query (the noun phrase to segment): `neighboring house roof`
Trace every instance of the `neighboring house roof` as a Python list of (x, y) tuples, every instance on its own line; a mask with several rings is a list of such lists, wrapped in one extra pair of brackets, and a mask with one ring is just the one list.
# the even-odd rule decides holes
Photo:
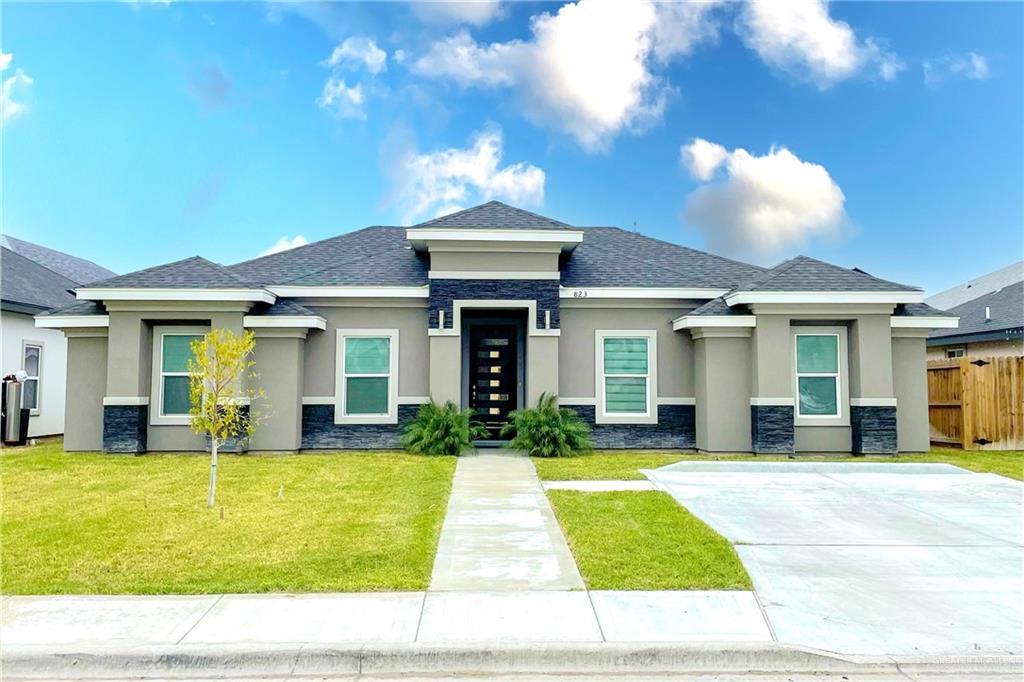
[(90, 261), (19, 239), (5, 235), (0, 235), (0, 246), (14, 252), (67, 278), (78, 284), (85, 284), (98, 280), (115, 276), (115, 273)]
[(435, 218), (412, 226), (412, 228), (485, 228), (512, 229), (575, 229), (571, 225), (496, 201), (490, 201), (484, 204)]
[[(936, 330), (929, 335), (928, 345), (938, 345), (961, 341), (996, 339), (1020, 335), (1024, 325), (1024, 282), (1017, 282), (999, 290), (974, 299), (950, 309), (946, 313), (960, 317), (959, 329)], [(990, 316), (986, 320), (985, 309), (989, 308)]]
[(920, 291), (919, 288), (884, 280), (857, 269), (848, 269), (805, 256), (798, 256), (779, 264), (760, 275), (738, 286), (736, 290), (747, 291), (831, 291), (835, 292), (904, 291)]
[(4, 310), (34, 314), (44, 310), (58, 306), (65, 306), (75, 301), (75, 296), (68, 291), (77, 286), (76, 282), (36, 262), (5, 247), (0, 247), (0, 297)]
[(1007, 286), (1024, 280), (1024, 260), (963, 283), (927, 298), (925, 302), (939, 309), (946, 310), (982, 296), (999, 290)]
[(200, 257), (195, 256), (186, 259), (91, 283), (88, 288), (104, 289), (109, 288), (190, 288), (223, 289), (248, 288), (254, 285), (223, 266)]

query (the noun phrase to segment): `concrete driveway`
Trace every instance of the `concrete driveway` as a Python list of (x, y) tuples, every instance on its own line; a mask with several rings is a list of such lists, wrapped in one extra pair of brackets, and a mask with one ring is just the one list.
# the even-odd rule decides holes
[(757, 462), (682, 462), (646, 473), (653, 482), (735, 544), (778, 640), (844, 653), (881, 654), (1021, 654), (1024, 649), (1024, 563), (1022, 511), (1023, 484), (994, 474), (975, 474), (950, 465), (912, 464)]

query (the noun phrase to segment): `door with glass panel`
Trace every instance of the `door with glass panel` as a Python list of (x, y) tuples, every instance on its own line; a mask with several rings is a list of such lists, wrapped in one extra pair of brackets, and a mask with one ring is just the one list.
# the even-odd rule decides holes
[(492, 437), (497, 438), (501, 429), (507, 422), (509, 413), (516, 408), (518, 389), (518, 353), (517, 324), (478, 324), (470, 327), (469, 354), (469, 406), (490, 431)]

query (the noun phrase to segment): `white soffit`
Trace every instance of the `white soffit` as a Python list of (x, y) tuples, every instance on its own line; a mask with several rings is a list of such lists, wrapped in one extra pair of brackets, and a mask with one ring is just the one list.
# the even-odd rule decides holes
[(683, 316), (673, 320), (673, 330), (700, 328), (723, 328), (756, 327), (756, 315), (707, 315), (705, 316)]
[(872, 303), (885, 304), (916, 303), (923, 302), (923, 293), (919, 291), (887, 291), (853, 292), (807, 291), (803, 292), (793, 291), (757, 291), (749, 292), (740, 291), (726, 295), (725, 300), (728, 305), (770, 303), (798, 304), (811, 303), (844, 304), (868, 304)]
[(583, 241), (584, 232), (580, 230), (546, 229), (463, 228), (407, 228), (406, 237), (416, 250), (424, 250), (431, 242), (499, 242), (531, 244), (558, 244), (564, 250), (570, 250)]
[(76, 289), (77, 300), (148, 301), (247, 301), (273, 303), (277, 297), (266, 289), (210, 289), (168, 288), (92, 288), (85, 287)]
[(281, 285), (268, 287), (269, 291), (280, 297), (299, 298), (429, 298), (429, 286), (313, 286)]
[(264, 316), (254, 315), (245, 315), (243, 319), (243, 327), (248, 328), (301, 328), (326, 330), (326, 319), (320, 316), (292, 315), (268, 315)]
[(53, 328), (57, 329), (66, 328), (109, 328), (109, 315), (82, 315), (78, 316), (60, 315), (47, 315), (34, 317), (36, 328)]
[(934, 316), (891, 316), (891, 328), (901, 328), (934, 329), (943, 328), (950, 329), (959, 327), (959, 317)]
[(527, 271), (453, 271), (431, 270), (428, 274), (428, 279), (467, 280), (560, 280), (561, 272)]
[(578, 287), (562, 286), (559, 293), (560, 298), (571, 299), (688, 299), (709, 300), (725, 294), (726, 290), (720, 289), (696, 288), (656, 287), (590, 287), (584, 286)]

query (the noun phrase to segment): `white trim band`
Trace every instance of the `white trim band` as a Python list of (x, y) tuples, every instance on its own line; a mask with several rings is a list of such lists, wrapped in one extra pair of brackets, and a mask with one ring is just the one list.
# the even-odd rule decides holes
[(559, 293), (560, 298), (573, 299), (690, 299), (710, 300), (724, 294), (727, 290), (722, 289), (659, 287), (583, 287), (561, 286)]
[(795, 399), (791, 397), (752, 397), (750, 400), (750, 406), (795, 406)]
[(539, 229), (465, 228), (406, 228), (406, 238), (417, 246), (428, 241), (469, 241), (492, 242), (519, 242), (577, 244), (582, 242), (584, 234), (582, 230), (550, 228)]
[(596, 406), (597, 402), (596, 397), (560, 397), (558, 399), (558, 404), (561, 406)]
[(669, 406), (674, 405), (692, 406), (696, 405), (696, 397), (659, 397), (654, 400), (657, 406), (665, 405)]
[(217, 289), (181, 288), (92, 288), (84, 287), (75, 290), (77, 300), (113, 300), (136, 301), (245, 301), (273, 303), (277, 297), (267, 289), (233, 288)]
[(672, 321), (674, 331), (697, 328), (751, 328), (756, 327), (756, 315), (724, 315), (720, 316), (710, 315), (703, 315), (697, 316), (685, 315)]
[(770, 303), (804, 304), (813, 303), (843, 304), (850, 303), (885, 304), (918, 303), (923, 302), (923, 293), (919, 291), (872, 291), (868, 292), (816, 291), (757, 291), (751, 292), (739, 291), (726, 296), (725, 300), (728, 305)]
[(889, 319), (891, 328), (910, 328), (939, 329), (941, 328), (950, 329), (959, 327), (959, 317), (933, 316), (893, 316)]
[[(336, 401), (334, 396), (304, 396), (301, 400), (302, 405), (334, 405)], [(430, 402), (430, 396), (399, 396), (397, 399), (397, 405), (425, 404)]]
[(109, 328), (109, 315), (94, 315), (72, 316), (48, 315), (34, 317), (36, 327), (57, 329), (68, 328)]
[(423, 298), (429, 298), (429, 289), (428, 285), (418, 286), (310, 286), (283, 285), (267, 287), (269, 291), (278, 296), (292, 298), (298, 297), (305, 298)]
[(102, 401), (103, 406), (148, 406), (150, 401), (149, 397), (145, 396), (105, 396)]
[(243, 327), (248, 328), (304, 328), (326, 330), (326, 319), (320, 316), (292, 315), (273, 315), (263, 316), (245, 315), (243, 319)]
[(560, 280), (562, 273), (543, 271), (454, 271), (432, 270), (428, 274), (428, 279), (466, 280)]
[(897, 398), (850, 398), (850, 405), (857, 407), (897, 407)]

